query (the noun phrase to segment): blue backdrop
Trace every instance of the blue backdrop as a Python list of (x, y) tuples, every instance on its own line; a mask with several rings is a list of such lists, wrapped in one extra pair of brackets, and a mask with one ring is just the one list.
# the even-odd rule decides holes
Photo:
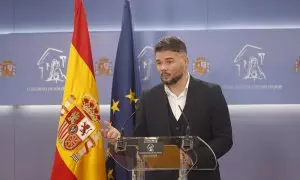
[[(156, 71), (153, 49), (153, 45), (163, 36), (174, 35), (181, 37), (186, 43), (188, 47), (188, 56), (190, 61), (189, 68), (192, 75), (198, 78), (220, 84), (229, 104), (299, 104), (300, 80), (300, 73), (296, 72), (296, 62), (300, 54), (299, 52), (300, 30), (296, 29), (287, 30), (227, 30), (201, 31), (135, 31), (136, 56), (139, 60), (139, 66), (142, 76), (142, 88), (149, 88), (161, 82)], [(2, 73), (0, 77), (1, 91), (0, 105), (41, 104), (60, 104), (63, 90), (71, 37), (71, 33), (62, 33), (10, 34), (0, 36), (0, 63), (2, 67)], [(110, 104), (112, 76), (119, 34), (119, 30), (110, 32), (91, 32), (92, 50), (101, 104)], [(5, 71), (3, 66), (11, 67)]]

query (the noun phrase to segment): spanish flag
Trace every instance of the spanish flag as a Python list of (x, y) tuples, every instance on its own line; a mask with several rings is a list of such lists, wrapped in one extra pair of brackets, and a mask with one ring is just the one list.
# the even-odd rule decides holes
[(75, 6), (74, 29), (70, 50), (63, 98), (58, 127), (56, 143), (56, 149), (51, 177), (51, 180), (105, 180), (106, 178), (105, 160), (104, 153), (104, 143), (100, 133), (101, 129), (98, 99), (97, 87), (94, 74), (94, 70), (91, 52), (90, 42), (87, 22), (84, 8), (82, 0), (75, 0)]

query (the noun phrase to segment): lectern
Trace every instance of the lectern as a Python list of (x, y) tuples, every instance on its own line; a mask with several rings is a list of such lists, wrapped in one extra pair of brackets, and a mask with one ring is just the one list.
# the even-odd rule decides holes
[(127, 170), (132, 172), (134, 180), (145, 180), (145, 173), (148, 171), (154, 171), (179, 170), (179, 179), (184, 179), (191, 170), (195, 171), (204, 171), (215, 170), (218, 165), (217, 159), (211, 147), (202, 139), (196, 136), (173, 136), (169, 137), (119, 137), (114, 145), (109, 145), (109, 152), (114, 161)]

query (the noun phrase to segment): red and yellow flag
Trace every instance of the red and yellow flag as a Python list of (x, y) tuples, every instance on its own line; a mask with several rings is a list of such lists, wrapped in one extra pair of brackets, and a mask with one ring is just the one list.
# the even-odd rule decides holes
[(69, 55), (64, 92), (56, 142), (56, 149), (51, 177), (51, 180), (106, 180), (106, 175), (103, 138), (101, 137), (100, 110), (98, 104), (98, 98), (97, 87), (95, 79), (90, 43), (88, 28), (85, 11), (82, 0), (75, 0), (75, 15), (73, 36)]

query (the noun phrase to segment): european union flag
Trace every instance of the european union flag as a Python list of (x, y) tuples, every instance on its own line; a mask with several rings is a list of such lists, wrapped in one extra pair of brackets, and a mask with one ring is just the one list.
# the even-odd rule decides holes
[[(110, 119), (113, 126), (118, 129), (121, 130), (121, 129), (125, 122), (136, 109), (135, 108), (141, 94), (141, 87), (140, 78), (137, 59), (134, 50), (134, 45), (132, 23), (132, 19), (130, 6), (130, 2), (127, 0), (125, 0), (123, 16), (122, 27), (118, 45), (115, 63), (114, 67), (113, 82), (112, 86), (111, 107)], [(108, 175), (108, 179), (121, 180), (127, 180), (131, 179), (131, 172), (127, 171), (115, 163), (109, 162), (107, 166)], [(133, 136), (133, 119), (131, 119), (126, 122), (126, 126), (124, 128), (124, 136)], [(108, 161), (112, 159), (108, 159)], [(115, 167), (108, 167), (113, 166)]]

